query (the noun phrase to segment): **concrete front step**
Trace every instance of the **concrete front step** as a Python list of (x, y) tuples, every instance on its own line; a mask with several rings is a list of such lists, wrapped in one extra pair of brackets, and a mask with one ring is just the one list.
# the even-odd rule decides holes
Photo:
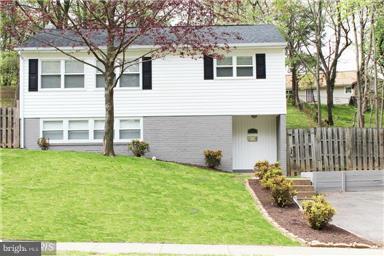
[(314, 189), (312, 185), (293, 185), (293, 188), (298, 192), (314, 192)]
[(300, 179), (292, 178), (294, 179), (289, 179), (292, 181), (293, 185), (312, 185), (311, 181), (308, 179)]
[(315, 193), (311, 191), (297, 191), (297, 199), (302, 200), (307, 199), (311, 199), (314, 194), (315, 196)]

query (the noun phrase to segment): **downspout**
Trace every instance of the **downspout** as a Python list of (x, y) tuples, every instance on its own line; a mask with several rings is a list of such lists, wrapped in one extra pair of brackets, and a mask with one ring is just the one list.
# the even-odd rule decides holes
[(18, 51), (19, 57), (19, 108), (20, 128), (20, 148), (24, 148), (24, 101), (23, 103), (24, 97), (23, 98), (24, 93), (24, 79), (25, 81), (24, 72), (24, 59), (21, 54), (21, 51)]

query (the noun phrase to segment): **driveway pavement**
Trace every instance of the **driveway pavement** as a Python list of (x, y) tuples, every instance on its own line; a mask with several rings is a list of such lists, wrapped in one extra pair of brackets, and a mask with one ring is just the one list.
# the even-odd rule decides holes
[(330, 202), (336, 209), (336, 214), (333, 218), (332, 223), (341, 227), (364, 238), (380, 244), (384, 244), (384, 191), (368, 191), (366, 192), (346, 192), (340, 193), (336, 192), (332, 193), (326, 193), (326, 196)]

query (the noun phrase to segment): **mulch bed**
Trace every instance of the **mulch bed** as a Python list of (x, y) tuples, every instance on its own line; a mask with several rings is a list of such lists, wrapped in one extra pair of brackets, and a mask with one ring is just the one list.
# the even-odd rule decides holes
[(355, 242), (371, 245), (375, 245), (375, 244), (359, 237), (345, 230), (330, 224), (321, 230), (319, 231), (312, 229), (308, 224), (303, 214), (296, 205), (291, 206), (289, 207), (281, 208), (274, 206), (270, 192), (261, 187), (258, 180), (252, 179), (249, 180), (249, 184), (252, 189), (264, 208), (268, 213), (280, 226), (298, 237), (303, 239), (308, 242), (315, 240), (324, 243), (340, 243), (351, 244)]

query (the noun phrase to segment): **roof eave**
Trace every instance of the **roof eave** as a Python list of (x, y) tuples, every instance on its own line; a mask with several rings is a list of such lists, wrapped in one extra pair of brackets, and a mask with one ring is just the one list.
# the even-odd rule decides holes
[[(262, 48), (285, 48), (287, 43), (283, 42), (276, 42), (274, 43), (243, 43), (227, 44), (229, 47), (238, 48), (255, 48), (253, 47)], [(57, 51), (57, 49), (53, 47), (16, 47), (15, 50), (18, 51), (43, 51), (48, 52), (52, 51), (53, 52)], [(88, 47), (81, 46), (75, 47), (71, 47), (65, 46), (67, 47), (57, 47), (61, 50), (66, 51), (88, 51)], [(131, 49), (148, 49), (157, 47), (159, 46), (149, 45), (133, 45), (128, 48)], [(106, 47), (98, 47), (101, 49), (106, 49)], [(220, 46), (224, 46), (225, 44), (217, 44)]]

